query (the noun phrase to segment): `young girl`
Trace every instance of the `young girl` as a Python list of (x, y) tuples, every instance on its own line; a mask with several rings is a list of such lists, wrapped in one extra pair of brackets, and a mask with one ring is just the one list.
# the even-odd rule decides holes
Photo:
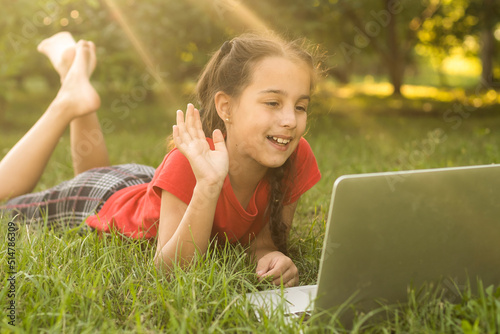
[[(243, 35), (225, 43), (211, 58), (200, 77), (197, 87), (197, 94), (200, 111), (189, 103), (185, 113), (177, 110), (177, 123), (173, 128), (173, 147), (157, 169), (134, 164), (111, 166), (96, 114), (101, 101), (88, 79), (96, 65), (94, 44), (86, 41), (75, 42), (69, 33), (59, 33), (41, 43), (38, 50), (48, 56), (61, 77), (62, 86), (47, 110), (32, 128), (0, 162), (0, 198), (7, 201), (0, 209), (16, 213), (29, 220), (43, 220), (76, 225), (84, 220), (90, 228), (103, 232), (114, 230), (133, 238), (157, 238), (156, 265), (166, 270), (174, 263), (185, 265), (198, 252), (205, 253), (212, 238), (247, 245), (257, 264), (256, 273), (261, 279), (268, 278), (276, 284), (298, 285), (298, 269), (286, 254), (287, 238), (297, 203), (301, 195), (319, 181), (320, 175), (314, 156), (306, 140), (302, 138), (306, 128), (307, 112), (311, 91), (314, 85), (316, 67), (312, 56), (296, 43), (269, 36)], [(50, 156), (69, 123), (75, 178), (43, 192), (30, 194), (39, 179)], [(77, 149), (88, 133), (99, 134), (92, 143), (93, 149), (82, 159)]]

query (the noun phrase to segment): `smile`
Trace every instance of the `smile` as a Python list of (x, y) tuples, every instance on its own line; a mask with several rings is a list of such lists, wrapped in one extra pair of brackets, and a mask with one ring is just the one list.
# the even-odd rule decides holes
[(267, 136), (268, 139), (272, 140), (278, 144), (281, 145), (286, 145), (292, 140), (290, 139), (285, 139), (272, 136)]

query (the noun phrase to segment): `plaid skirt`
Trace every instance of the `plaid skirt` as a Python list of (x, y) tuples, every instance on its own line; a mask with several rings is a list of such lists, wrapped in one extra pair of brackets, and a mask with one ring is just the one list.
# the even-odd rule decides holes
[(19, 196), (9, 200), (5, 203), (0, 205), (0, 212), (9, 214), (17, 220), (25, 220), (27, 224), (45, 222), (51, 227), (63, 226), (72, 228), (80, 225), (89, 216), (97, 213), (107, 199), (117, 191), (126, 187), (151, 182), (155, 172), (153, 167), (135, 164), (120, 165), (90, 169), (48, 190)]

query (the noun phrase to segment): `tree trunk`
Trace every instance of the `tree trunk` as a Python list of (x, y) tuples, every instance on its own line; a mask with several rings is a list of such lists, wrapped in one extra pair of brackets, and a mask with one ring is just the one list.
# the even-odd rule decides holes
[(393, 86), (393, 91), (392, 95), (395, 96), (400, 96), (402, 95), (401, 90), (402, 84), (403, 86), (404, 72), (404, 64), (402, 64), (402, 62), (398, 60), (399, 61), (391, 62), (389, 61), (387, 65), (389, 70), (389, 75), (391, 83)]
[[(392, 15), (387, 27), (388, 37), (388, 48), (387, 63), (386, 61), (388, 67), (390, 80), (393, 86), (393, 95), (397, 96), (401, 96), (401, 87), (403, 83), (405, 66), (404, 62), (404, 58), (402, 56), (398, 41), (396, 21), (397, 15)], [(391, 0), (384, 0), (386, 10), (391, 4)]]
[(483, 28), (481, 34), (481, 54), (482, 72), (481, 76), (483, 84), (487, 87), (491, 87), (493, 83), (493, 59), (495, 50), (494, 25), (493, 14), (495, 11), (494, 4), (494, 0), (484, 0), (483, 13), (484, 17), (483, 24)]

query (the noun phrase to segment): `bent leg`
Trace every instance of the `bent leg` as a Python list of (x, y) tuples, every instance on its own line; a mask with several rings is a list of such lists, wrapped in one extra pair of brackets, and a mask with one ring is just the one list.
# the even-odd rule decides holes
[(110, 166), (110, 161), (103, 133), (96, 113), (91, 114), (74, 119), (70, 124), (70, 135), (72, 162), (75, 176), (92, 168)]
[[(70, 124), (70, 135), (71, 151), (74, 174), (77, 175), (89, 169), (98, 167), (109, 166), (110, 164), (108, 152), (98, 118), (96, 113), (92, 113), (73, 119)], [(41, 42), (38, 47), (38, 51), (46, 55), (60, 76), (61, 81), (63, 84), (75, 58), (75, 48), (76, 44), (73, 38), (69, 32), (60, 32)], [(88, 75), (90, 76), (95, 68), (96, 64), (96, 57), (95, 46), (92, 42), (88, 42), (89, 51), (88, 68)]]
[(100, 107), (100, 98), (90, 83), (89, 79), (92, 68), (92, 55), (90, 42), (80, 41), (76, 47), (74, 60), (56, 97), (42, 116), (35, 124), (7, 154), (0, 162), (0, 201), (31, 192), (36, 185), (61, 136), (70, 122), (77, 118), (94, 112)]

